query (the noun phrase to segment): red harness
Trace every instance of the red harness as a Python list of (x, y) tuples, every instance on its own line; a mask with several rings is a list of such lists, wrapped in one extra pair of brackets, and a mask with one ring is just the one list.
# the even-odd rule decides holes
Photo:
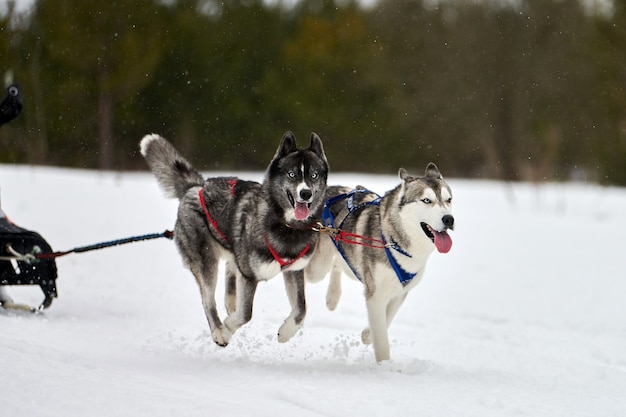
[[(231, 244), (227, 238), (221, 231), (217, 225), (217, 223), (214, 219), (210, 214), (206, 206), (206, 202), (204, 197), (203, 188), (201, 188), (198, 193), (201, 206), (209, 222), (214, 229), (218, 234), (226, 243)], [(231, 196), (234, 196), (237, 180), (229, 180), (225, 181), (231, 186)]]
[(268, 249), (274, 258), (279, 264), (281, 268), (281, 270), (291, 265), (297, 261), (305, 255), (309, 250), (311, 245), (310, 241), (307, 245), (297, 256), (296, 258), (287, 260), (280, 257), (280, 256), (276, 251), (270, 244), (267, 238), (264, 236), (265, 243)]
[(209, 222), (214, 229), (218, 234), (226, 243), (230, 244), (229, 241), (223, 233), (222, 233), (213, 217), (210, 214), (206, 206), (206, 204), (204, 196), (203, 189), (201, 188), (198, 193), (200, 201), (201, 206)]
[[(271, 246), (266, 236), (264, 238), (266, 246), (276, 262), (278, 262), (282, 270), (283, 269), (293, 264), (305, 255), (309, 250), (311, 245), (310, 241), (307, 245), (294, 259), (285, 259), (281, 258), (277, 251)], [(200, 203), (206, 217), (210, 224), (219, 236), (228, 244), (230, 244), (229, 240), (219, 228), (216, 221), (210, 214), (206, 206), (203, 189), (201, 188), (198, 193)], [(235, 191), (236, 180), (227, 180), (231, 187), (231, 196), (233, 196)]]

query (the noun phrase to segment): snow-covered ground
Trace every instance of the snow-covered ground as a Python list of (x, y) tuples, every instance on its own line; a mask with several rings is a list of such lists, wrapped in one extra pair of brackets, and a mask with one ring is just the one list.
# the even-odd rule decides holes
[[(392, 361), (376, 365), (372, 350), (360, 343), (360, 333), (367, 321), (360, 284), (346, 279), (343, 296), (336, 312), (327, 312), (324, 302), (325, 282), (307, 287), (308, 313), (303, 329), (287, 344), (277, 343), (276, 332), (289, 310), (280, 276), (259, 286), (253, 320), (238, 332), (226, 349), (212, 344), (194, 278), (183, 268), (173, 242), (162, 239), (57, 258), (59, 297), (43, 315), (0, 311), (0, 415), (5, 416), (299, 416), (587, 416), (626, 416), (626, 245), (626, 193), (625, 189), (576, 184), (537, 185), (449, 179), (454, 195), (455, 232), (453, 249), (448, 255), (433, 254), (424, 280), (409, 296), (390, 329)], [(56, 250), (173, 228), (177, 202), (165, 199), (150, 173), (112, 173), (36, 167), (0, 165), (3, 210), (19, 225), (40, 232)], [(353, 185), (360, 183), (380, 193), (397, 184), (396, 176), (332, 174), (329, 182)], [(9, 287), (13, 299), (37, 305), (42, 295), (36, 287)], [(243, 177), (259, 179), (261, 175), (253, 172)]]

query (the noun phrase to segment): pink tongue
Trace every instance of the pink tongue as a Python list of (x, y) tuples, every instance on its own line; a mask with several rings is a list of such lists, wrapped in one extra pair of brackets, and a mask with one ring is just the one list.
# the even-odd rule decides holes
[(452, 246), (452, 240), (446, 231), (440, 232), (432, 231), (434, 238), (434, 243), (437, 249), (441, 253), (448, 253)]
[(308, 204), (304, 202), (295, 202), (295, 216), (297, 220), (302, 220), (306, 219), (309, 215), (309, 211)]

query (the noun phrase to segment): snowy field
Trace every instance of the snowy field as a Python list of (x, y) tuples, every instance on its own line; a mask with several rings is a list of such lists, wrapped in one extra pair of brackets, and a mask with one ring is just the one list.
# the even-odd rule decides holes
[[(336, 312), (327, 312), (324, 302), (327, 281), (307, 287), (308, 313), (303, 329), (288, 343), (278, 344), (275, 333), (290, 310), (280, 276), (259, 286), (253, 319), (234, 336), (229, 346), (221, 349), (212, 343), (193, 276), (183, 268), (173, 242), (162, 239), (57, 258), (59, 297), (43, 315), (0, 311), (0, 416), (187, 416), (300, 416), (436, 416), (626, 417), (626, 215), (626, 189), (577, 184), (537, 185), (449, 179), (454, 195), (455, 231), (451, 233), (454, 243), (450, 254), (433, 253), (423, 282), (408, 296), (390, 330), (392, 361), (377, 365), (371, 348), (360, 344), (360, 332), (366, 325), (366, 313), (360, 283), (345, 279), (343, 296)], [(112, 173), (36, 167), (0, 165), (1, 208), (19, 225), (40, 232), (56, 250), (173, 228), (177, 202), (165, 199), (150, 173)], [(329, 183), (362, 184), (381, 194), (398, 183), (395, 176), (333, 174)], [(37, 287), (9, 287), (14, 300), (38, 305), (42, 297)], [(241, 176), (259, 180), (260, 173)]]

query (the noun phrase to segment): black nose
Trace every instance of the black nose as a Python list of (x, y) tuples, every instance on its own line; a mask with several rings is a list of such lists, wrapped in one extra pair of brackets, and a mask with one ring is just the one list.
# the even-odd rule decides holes
[(446, 227), (451, 228), (454, 226), (454, 217), (451, 215), (445, 215), (442, 217), (442, 221)]
[(301, 199), (304, 200), (309, 200), (312, 196), (312, 191), (308, 189), (301, 189), (299, 193)]

